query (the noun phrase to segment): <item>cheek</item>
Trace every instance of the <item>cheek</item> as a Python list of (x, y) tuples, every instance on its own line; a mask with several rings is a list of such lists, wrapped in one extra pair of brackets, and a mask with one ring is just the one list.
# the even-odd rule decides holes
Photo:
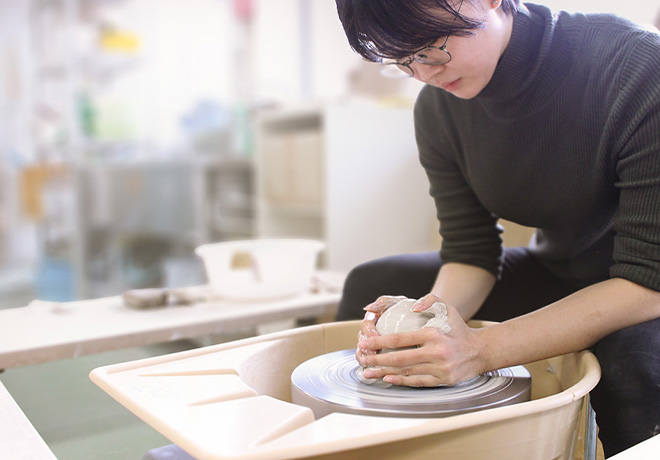
[(474, 36), (466, 38), (461, 41), (456, 43), (457, 47), (456, 51), (456, 60), (474, 77), (481, 75), (487, 75), (488, 79), (492, 74), (501, 54), (498, 48), (498, 40), (486, 31), (481, 32)]
[(455, 96), (461, 99), (471, 99), (477, 96), (481, 90), (484, 86), (472, 80), (472, 81), (467, 82), (460, 88), (452, 93)]
[(478, 36), (464, 42), (465, 46), (460, 51), (461, 64), (473, 74), (483, 74), (493, 70), (499, 58), (494, 43), (488, 41), (486, 36)]
[(476, 96), (489, 82), (493, 75), (497, 64), (497, 60), (491, 58), (491, 54), (478, 53), (466, 54), (467, 59), (461, 62), (461, 75), (464, 85), (456, 92), (456, 96), (463, 98), (470, 98)]
[(471, 65), (464, 67), (464, 72), (461, 73), (461, 85), (452, 93), (457, 97), (465, 99), (469, 99), (478, 95), (488, 82), (492, 73), (490, 73), (484, 68), (473, 63)]

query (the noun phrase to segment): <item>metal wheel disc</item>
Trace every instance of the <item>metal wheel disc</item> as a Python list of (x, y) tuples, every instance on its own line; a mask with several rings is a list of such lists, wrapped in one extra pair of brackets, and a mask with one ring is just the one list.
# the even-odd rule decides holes
[(522, 366), (507, 368), (481, 375), (457, 385), (425, 388), (418, 388), (398, 386), (371, 385), (363, 383), (356, 374), (359, 366), (355, 358), (355, 348), (330, 353), (318, 356), (302, 363), (292, 372), (292, 402), (312, 408), (317, 419), (332, 412), (339, 412), (365, 415), (399, 417), (442, 417), (512, 404), (529, 400), (531, 393), (531, 377), (529, 371)]

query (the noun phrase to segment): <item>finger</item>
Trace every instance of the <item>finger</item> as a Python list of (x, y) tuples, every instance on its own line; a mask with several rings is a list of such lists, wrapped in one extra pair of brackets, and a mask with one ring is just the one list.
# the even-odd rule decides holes
[[(371, 367), (399, 369), (395, 373), (404, 373), (408, 374), (415, 373), (421, 373), (421, 369), (417, 369), (418, 366), (423, 365), (428, 366), (429, 362), (422, 358), (416, 349), (405, 349), (387, 352), (388, 353), (366, 353), (359, 362), (364, 365)], [(424, 373), (428, 372), (427, 368)]]
[(421, 298), (411, 307), (411, 311), (419, 312), (427, 309), (437, 302), (441, 302), (441, 299), (433, 294), (428, 294)]
[(379, 350), (385, 348), (392, 349), (401, 348), (416, 347), (422, 345), (427, 339), (427, 332), (421, 328), (420, 330), (405, 332), (388, 334), (380, 336), (371, 336), (359, 342), (358, 346), (362, 348), (373, 350)]
[[(402, 367), (378, 366), (369, 366), (364, 369), (364, 376), (368, 378), (384, 378), (388, 376), (409, 377), (426, 377), (428, 381), (427, 386), (431, 381), (427, 378), (434, 377), (439, 383), (440, 381), (438, 376), (434, 374), (432, 365), (426, 364)], [(409, 382), (415, 381), (412, 379), (408, 379)]]
[(376, 322), (379, 316), (373, 313), (369, 312), (365, 316), (365, 318), (360, 325), (360, 333), (366, 338), (376, 336), (380, 335), (379, 334), (376, 328)]
[(366, 368), (366, 364), (363, 364), (365, 357), (370, 355), (375, 354), (375, 352), (366, 350), (363, 350), (358, 348), (356, 351), (355, 358), (361, 366), (365, 366)]
[(391, 373), (383, 375), (380, 377), (387, 383), (403, 386), (411, 386), (416, 387), (420, 386), (427, 387), (435, 387), (444, 386), (448, 387), (455, 386), (470, 380), (478, 376), (469, 374), (465, 375), (448, 372), (439, 374), (431, 369), (427, 366), (419, 366), (419, 372), (410, 372), (398, 371), (394, 368)]
[(364, 308), (365, 310), (377, 313), (381, 313), (392, 306), (403, 300), (407, 298), (404, 296), (381, 296), (374, 302), (368, 305)]
[[(429, 362), (420, 362), (413, 364), (409, 361), (404, 361), (405, 365), (399, 366), (395, 364), (393, 365), (380, 359), (375, 363), (372, 361), (369, 365), (365, 366), (364, 374), (365, 378), (382, 379), (387, 383), (398, 385), (411, 386), (425, 386), (454, 385), (467, 377), (452, 371), (451, 369), (445, 368)], [(384, 358), (381, 354), (377, 358)]]
[(358, 333), (358, 345), (356, 351), (356, 357), (359, 362), (359, 357), (364, 356), (370, 354), (374, 354), (377, 352), (374, 350), (370, 350), (360, 347), (359, 344), (363, 342), (370, 337), (374, 336), (374, 334), (378, 336), (378, 332), (373, 327), (373, 325), (371, 329), (369, 326), (362, 324), (361, 329)]
[(383, 381), (387, 383), (400, 386), (419, 387), (432, 387), (445, 386), (446, 384), (436, 377), (432, 375), (400, 375), (390, 374), (382, 377)]
[(377, 354), (377, 352), (372, 350), (357, 348), (356, 351), (356, 360), (363, 366), (369, 366), (366, 362), (369, 356), (372, 356)]
[(398, 375), (398, 369), (392, 368), (373, 366), (366, 366), (363, 371), (363, 377), (370, 379), (380, 379), (388, 375)]

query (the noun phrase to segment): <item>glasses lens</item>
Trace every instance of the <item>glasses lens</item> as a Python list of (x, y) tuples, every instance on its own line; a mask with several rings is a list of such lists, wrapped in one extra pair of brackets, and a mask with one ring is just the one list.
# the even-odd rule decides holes
[(438, 47), (429, 47), (415, 53), (414, 60), (419, 63), (429, 65), (442, 65), (447, 63), (451, 60), (451, 56), (448, 51), (442, 48)]
[(394, 60), (387, 60), (383, 59), (380, 74), (388, 78), (404, 78), (413, 76), (413, 71), (410, 67), (401, 64)]

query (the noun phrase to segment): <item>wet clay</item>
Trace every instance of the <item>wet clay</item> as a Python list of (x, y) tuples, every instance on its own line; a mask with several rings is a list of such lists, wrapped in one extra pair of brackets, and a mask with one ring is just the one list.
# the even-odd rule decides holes
[[(418, 312), (411, 311), (412, 306), (418, 301), (415, 299), (403, 299), (383, 312), (376, 324), (376, 329), (381, 336), (394, 333), (413, 331), (425, 327), (433, 327), (438, 329), (444, 334), (450, 333), (451, 329), (447, 321), (447, 312), (446, 305), (441, 302), (436, 302), (430, 307), (424, 311)], [(364, 368), (358, 367), (355, 372), (358, 379), (362, 382), (366, 384), (382, 386), (392, 386), (381, 379), (371, 379), (364, 377)], [(378, 353), (388, 353), (396, 349), (383, 349)]]

